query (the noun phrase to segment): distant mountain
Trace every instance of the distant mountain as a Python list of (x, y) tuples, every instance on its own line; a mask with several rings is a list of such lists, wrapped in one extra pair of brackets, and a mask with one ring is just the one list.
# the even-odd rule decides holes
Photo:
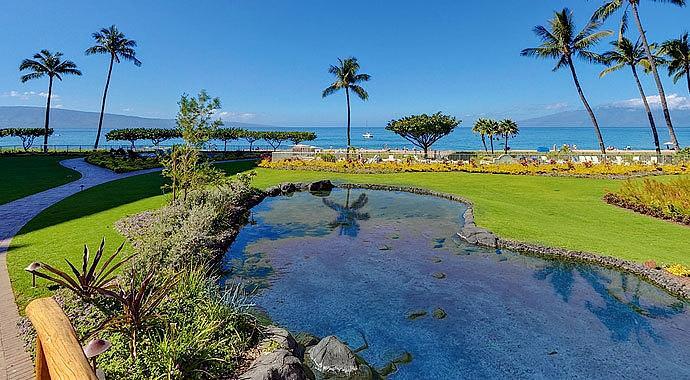
[[(646, 112), (642, 108), (605, 106), (601, 106), (594, 109), (595, 114), (601, 127), (648, 127), (649, 123)], [(584, 110), (566, 111), (544, 116), (523, 120), (519, 124), (523, 126), (558, 127), (590, 126), (591, 122), (588, 113)], [(686, 127), (690, 126), (690, 109), (671, 110), (671, 115), (675, 126)], [(657, 127), (665, 128), (664, 118), (661, 110), (653, 110)]]
[[(23, 127), (43, 127), (45, 119), (45, 108), (39, 107), (15, 106), (0, 106), (0, 128)], [(97, 128), (100, 114), (96, 112), (87, 112), (55, 108), (51, 110), (51, 127), (57, 130), (62, 129), (93, 129)], [(161, 119), (111, 114), (105, 113), (103, 125), (105, 129), (132, 128), (138, 127), (147, 128), (172, 128), (176, 125), (173, 119)], [(241, 127), (266, 127), (266, 125), (232, 122), (226, 122), (226, 126)]]

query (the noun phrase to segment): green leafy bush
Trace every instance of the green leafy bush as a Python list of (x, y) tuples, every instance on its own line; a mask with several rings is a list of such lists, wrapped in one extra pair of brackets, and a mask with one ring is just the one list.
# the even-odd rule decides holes
[(86, 161), (92, 164), (109, 169), (117, 173), (124, 173), (134, 171), (161, 167), (160, 159), (156, 156), (148, 157), (143, 157), (137, 154), (129, 154), (125, 152), (118, 153), (116, 152), (106, 152), (98, 151), (89, 153), (86, 157)]

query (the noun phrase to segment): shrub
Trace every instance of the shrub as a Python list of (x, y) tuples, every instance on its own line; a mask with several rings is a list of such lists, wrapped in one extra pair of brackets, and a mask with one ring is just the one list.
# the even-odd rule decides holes
[(92, 164), (109, 169), (117, 173), (122, 173), (134, 171), (161, 167), (161, 163), (159, 158), (155, 156), (148, 157), (139, 155), (135, 153), (129, 153), (123, 150), (116, 150), (118, 151), (106, 152), (99, 151), (89, 153), (86, 157), (86, 161)]

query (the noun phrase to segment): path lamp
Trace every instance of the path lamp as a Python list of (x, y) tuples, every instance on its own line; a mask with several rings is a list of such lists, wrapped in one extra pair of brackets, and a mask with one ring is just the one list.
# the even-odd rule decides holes
[(96, 371), (96, 357), (106, 351), (111, 347), (111, 343), (109, 341), (102, 339), (93, 339), (85, 346), (83, 348), (84, 353), (86, 357), (92, 361), (92, 366), (95, 373)]
[(27, 272), (31, 273), (32, 277), (32, 288), (36, 288), (36, 272), (39, 268), (40, 270), (41, 264), (38, 262), (32, 262), (32, 263), (28, 265), (25, 269)]

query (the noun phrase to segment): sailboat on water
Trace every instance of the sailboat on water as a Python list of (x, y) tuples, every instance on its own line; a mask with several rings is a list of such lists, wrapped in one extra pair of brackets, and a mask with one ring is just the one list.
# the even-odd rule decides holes
[[(373, 139), (374, 135), (367, 131), (367, 132), (362, 135), (363, 138), (366, 139)], [(365, 122), (365, 128), (369, 127), (368, 126), (368, 122), (366, 120)]]

